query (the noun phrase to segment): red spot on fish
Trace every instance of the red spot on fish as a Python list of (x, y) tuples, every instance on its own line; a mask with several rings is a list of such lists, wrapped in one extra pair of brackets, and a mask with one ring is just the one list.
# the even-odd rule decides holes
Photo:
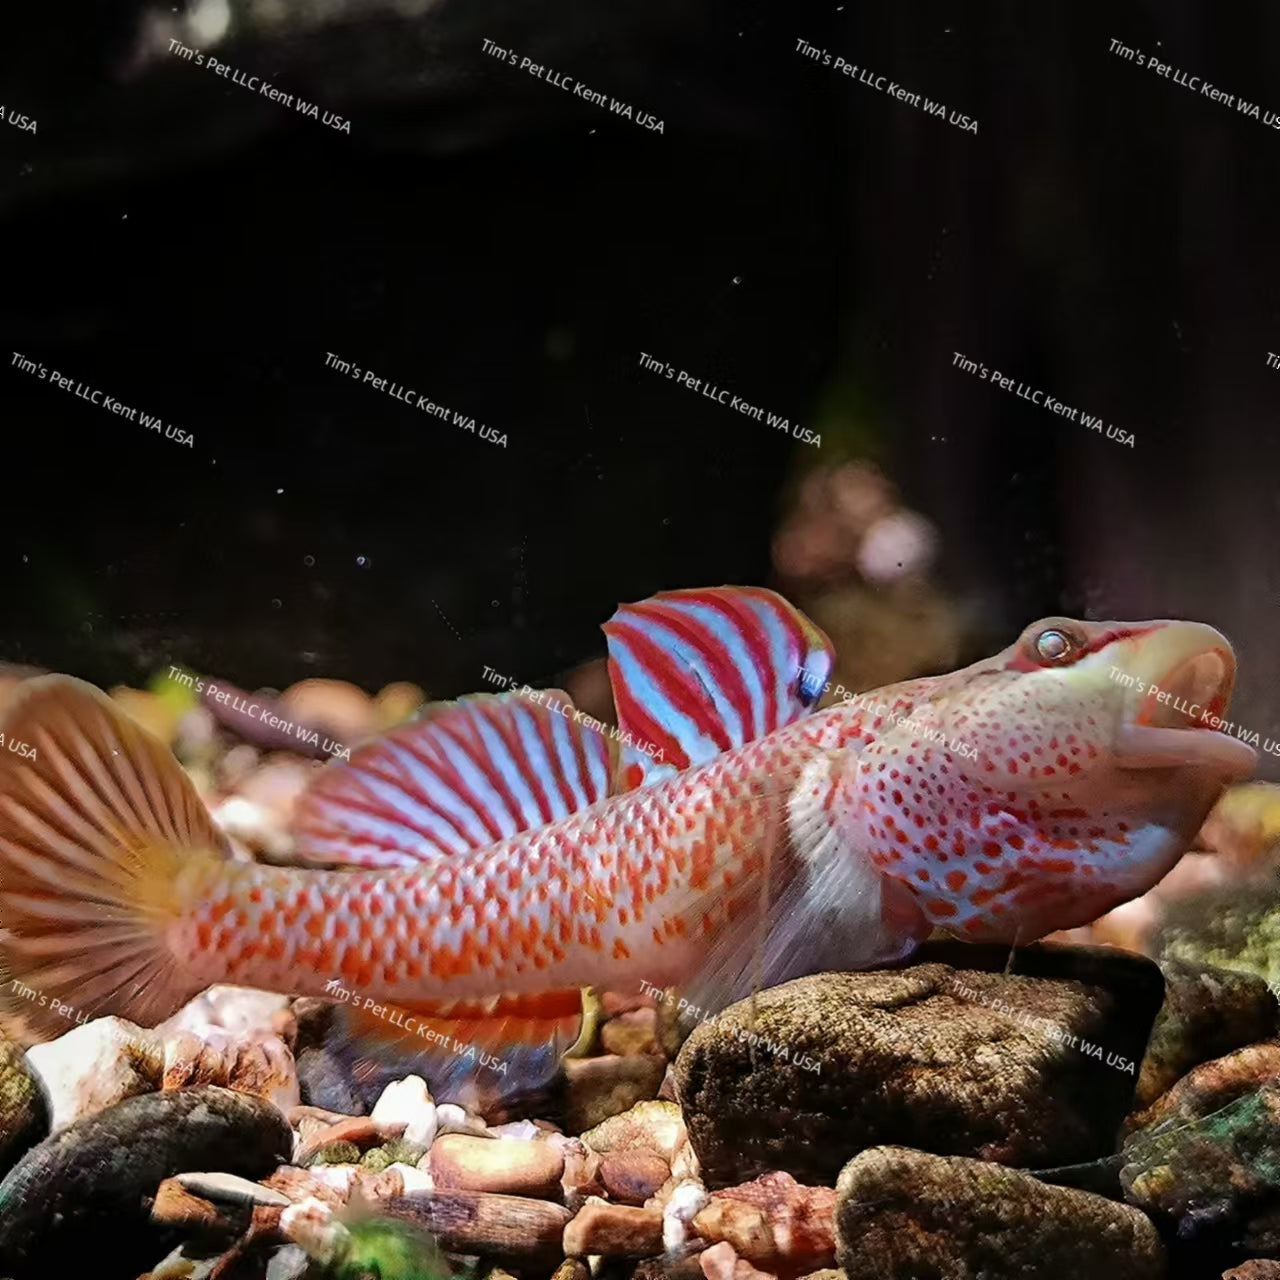
[(954, 904), (942, 899), (933, 899), (928, 901), (927, 906), (932, 912), (934, 916), (944, 918), (949, 918), (957, 915), (957, 909)]
[(962, 890), (967, 881), (967, 874), (959, 870), (952, 870), (947, 873), (944, 879), (947, 887), (953, 891), (958, 892)]

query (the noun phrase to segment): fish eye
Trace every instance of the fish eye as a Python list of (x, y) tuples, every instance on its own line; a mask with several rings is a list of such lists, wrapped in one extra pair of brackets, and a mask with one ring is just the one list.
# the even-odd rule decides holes
[(1044, 662), (1059, 663), (1070, 657), (1075, 651), (1076, 645), (1072, 638), (1063, 630), (1056, 627), (1049, 627), (1038, 633), (1033, 643), (1037, 657)]

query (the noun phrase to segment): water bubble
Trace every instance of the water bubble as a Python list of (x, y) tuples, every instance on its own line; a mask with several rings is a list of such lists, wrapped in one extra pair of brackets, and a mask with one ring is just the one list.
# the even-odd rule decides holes
[(368, 557), (359, 554), (355, 559), (356, 564), (360, 567), (369, 567), (371, 563)]
[(277, 488), (276, 493), (278, 495), (282, 495), (284, 492), (283, 488)]
[(308, 567), (314, 566), (315, 562), (315, 557), (309, 554), (303, 557), (303, 563)]
[(739, 285), (742, 281), (742, 277), (738, 276), (734, 276), (732, 280), (733, 285)]
[(499, 607), (500, 602), (496, 599), (491, 601), (491, 607)]
[(282, 600), (279, 598), (273, 598), (271, 602), (273, 608), (278, 609), (282, 607)]

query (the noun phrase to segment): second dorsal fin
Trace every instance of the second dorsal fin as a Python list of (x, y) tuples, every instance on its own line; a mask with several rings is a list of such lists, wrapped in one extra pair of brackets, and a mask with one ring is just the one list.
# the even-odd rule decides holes
[(742, 745), (801, 718), (815, 707), (833, 667), (833, 648), (823, 631), (777, 593), (761, 588), (725, 587), (663, 592), (638, 603), (621, 606), (604, 627), (608, 643), (610, 677), (624, 740), (638, 745), (626, 755), (627, 769), (642, 768), (646, 783), (654, 780), (663, 765), (684, 769)]
[(580, 717), (568, 695), (559, 690), (477, 695), (428, 707), (419, 717), (356, 749), (350, 760), (329, 765), (299, 799), (292, 818), (298, 860), (370, 867), (410, 866), (435, 857), (453, 855), (558, 821), (610, 795), (617, 765), (616, 745)]

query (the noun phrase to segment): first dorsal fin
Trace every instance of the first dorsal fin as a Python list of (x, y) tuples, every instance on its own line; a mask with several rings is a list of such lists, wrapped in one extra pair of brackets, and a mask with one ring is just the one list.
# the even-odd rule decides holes
[(621, 606), (604, 627), (608, 642), (609, 670), (623, 740), (637, 745), (624, 756), (629, 773), (638, 767), (647, 782), (655, 781), (665, 766), (676, 771), (705, 761), (797, 720), (813, 709), (828, 681), (833, 662), (833, 646), (820, 629), (782, 597), (765, 588), (725, 587), (663, 592), (638, 603)]
[(350, 760), (330, 764), (300, 797), (292, 817), (298, 860), (375, 867), (411, 866), (438, 856), (453, 855), (558, 821), (610, 795), (617, 766), (616, 745), (584, 720), (562, 690), (477, 695), (428, 707), (419, 717), (356, 749)]

